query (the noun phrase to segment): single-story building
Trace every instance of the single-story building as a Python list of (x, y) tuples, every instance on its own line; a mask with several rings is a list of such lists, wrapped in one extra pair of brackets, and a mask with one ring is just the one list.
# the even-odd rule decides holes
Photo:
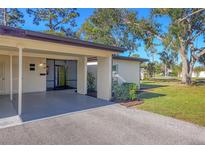
[[(135, 83), (139, 86), (137, 87), (140, 88), (140, 71), (140, 64), (147, 61), (147, 59), (132, 57), (127, 57), (123, 56), (113, 55), (112, 68), (112, 73), (113, 81), (117, 81), (120, 84), (127, 82), (130, 83)], [(91, 73), (94, 77), (96, 79), (98, 78), (97, 75), (98, 64), (96, 60), (96, 57), (93, 57), (88, 59), (88, 73)], [(95, 79), (95, 84), (97, 84), (97, 82)]]
[[(93, 43), (76, 39), (67, 38), (48, 34), (4, 26), (0, 26), (0, 95), (9, 95), (12, 102), (15, 92), (18, 96), (18, 114), (22, 114), (22, 94), (24, 93), (43, 92), (49, 90), (76, 88), (78, 94), (87, 94), (87, 59), (94, 57), (98, 57), (96, 59), (98, 64), (97, 71), (97, 98), (107, 100), (111, 100), (112, 74), (112, 55), (121, 53), (126, 50), (122, 48)], [(124, 61), (123, 59), (118, 61)]]
[(201, 72), (196, 73), (198, 72), (192, 72), (192, 77), (203, 78), (205, 78), (205, 71), (199, 71)]

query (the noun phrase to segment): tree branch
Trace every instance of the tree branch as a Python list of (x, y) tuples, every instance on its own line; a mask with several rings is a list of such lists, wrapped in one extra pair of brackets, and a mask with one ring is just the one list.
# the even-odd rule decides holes
[(200, 12), (205, 10), (203, 7), (202, 9), (200, 9), (190, 14), (189, 14), (186, 16), (177, 20), (178, 24), (179, 23), (189, 17)]
[(201, 31), (197, 32), (199, 33), (195, 33), (197, 34), (193, 36), (189, 41), (193, 41), (204, 32), (205, 32), (205, 30)]
[[(153, 35), (161, 41), (163, 41), (163, 36), (158, 35), (149, 30), (144, 28), (137, 23), (134, 23), (134, 25), (135, 25), (139, 28), (146, 32), (147, 32)], [(128, 21), (125, 23), (129, 24), (132, 22)]]
[(199, 50), (202, 52), (199, 53), (198, 58), (204, 55), (205, 53), (205, 47)]

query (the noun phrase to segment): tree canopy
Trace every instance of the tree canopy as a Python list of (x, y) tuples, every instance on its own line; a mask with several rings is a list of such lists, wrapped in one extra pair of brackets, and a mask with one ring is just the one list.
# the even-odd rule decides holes
[(78, 14), (77, 9), (67, 8), (40, 8), (38, 9), (27, 9), (27, 13), (31, 16), (33, 16), (33, 23), (37, 25), (38, 25), (41, 23), (45, 25), (45, 26), (49, 29), (44, 32), (51, 33), (57, 35), (63, 35), (71, 37), (75, 37), (75, 32), (74, 34), (73, 28), (77, 25), (75, 20), (78, 16), (79, 18), (79, 12)]
[(0, 25), (8, 26), (13, 27), (21, 27), (21, 25), (25, 23), (25, 20), (23, 19), (24, 15), (23, 14), (19, 9), (14, 8), (8, 9), (10, 8), (0, 8)]
[(127, 18), (128, 19), (132, 21), (133, 19), (134, 21), (137, 16), (137, 12), (126, 9), (96, 9), (92, 15), (86, 20), (80, 29), (78, 33), (78, 36), (82, 39), (98, 43), (102, 43), (107, 45), (111, 45), (126, 48), (129, 52), (130, 54), (137, 49), (138, 46), (137, 41), (138, 35), (136, 35), (136, 29), (133, 29), (133, 27), (129, 25), (131, 24), (126, 23)]

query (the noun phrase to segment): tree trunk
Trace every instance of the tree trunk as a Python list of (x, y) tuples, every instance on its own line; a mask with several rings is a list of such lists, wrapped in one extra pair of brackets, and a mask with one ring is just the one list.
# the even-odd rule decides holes
[(192, 76), (193, 68), (193, 64), (190, 64), (186, 57), (181, 56), (182, 58), (182, 83), (189, 85), (192, 83)]
[(167, 74), (167, 68), (165, 63), (164, 74), (166, 75), (164, 75), (166, 78)]
[(191, 67), (189, 65), (189, 61), (188, 63), (187, 57), (186, 57), (182, 55), (181, 54), (182, 66), (182, 83), (189, 85), (191, 84), (192, 69), (190, 69)]
[(6, 16), (7, 12), (7, 9), (5, 7), (3, 10), (3, 25), (6, 26), (7, 26), (7, 14)]

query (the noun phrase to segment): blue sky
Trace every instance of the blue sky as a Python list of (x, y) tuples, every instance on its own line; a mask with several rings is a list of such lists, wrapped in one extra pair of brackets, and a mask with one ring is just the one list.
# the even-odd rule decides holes
[[(26, 13), (26, 9), (22, 9), (20, 10), (24, 13), (25, 23), (23, 27), (25, 29), (37, 31), (42, 31), (46, 30), (46, 27), (42, 24), (38, 25), (38, 26), (33, 24), (32, 21), (32, 17), (28, 17), (30, 16)], [(79, 16), (76, 20), (77, 25), (78, 24), (76, 28), (78, 29), (91, 14), (92, 16), (92, 12), (93, 14), (94, 9), (88, 8), (81, 8), (83, 9), (78, 9), (79, 14), (80, 12), (80, 18)], [(136, 53), (140, 55), (140, 57), (144, 58), (148, 58), (148, 59), (152, 60), (153, 58), (144, 51), (143, 42), (141, 45), (136, 52)], [(136, 9), (140, 18), (147, 17), (148, 17), (151, 9), (147, 8), (139, 8), (141, 9)], [(158, 21), (164, 25), (166, 25), (162, 28), (164, 28), (164, 31), (170, 22), (168, 18), (166, 17), (162, 17), (164, 18), (159, 18)], [(154, 57), (154, 60), (159, 60), (159, 56), (156, 54)], [(163, 48), (160, 46), (157, 49), (159, 53)], [(128, 53), (123, 54), (126, 56), (127, 54)]]

